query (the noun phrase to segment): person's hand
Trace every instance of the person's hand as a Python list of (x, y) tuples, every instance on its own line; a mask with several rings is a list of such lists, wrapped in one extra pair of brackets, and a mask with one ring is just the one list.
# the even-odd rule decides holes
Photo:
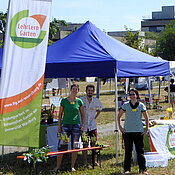
[(80, 128), (81, 131), (83, 131), (84, 127), (84, 125), (81, 125)]
[(142, 132), (142, 135), (145, 136), (148, 134), (148, 130), (144, 130), (146, 131)]
[(124, 134), (124, 128), (120, 126), (119, 127), (119, 128), (122, 134)]
[(61, 133), (61, 129), (62, 128), (58, 127), (58, 133)]

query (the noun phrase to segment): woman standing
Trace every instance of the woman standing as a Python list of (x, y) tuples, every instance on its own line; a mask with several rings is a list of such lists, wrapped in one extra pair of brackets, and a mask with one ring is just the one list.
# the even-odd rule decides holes
[[(63, 98), (61, 102), (59, 114), (58, 119), (59, 120), (58, 133), (62, 133), (62, 134), (66, 133), (68, 137), (69, 136), (71, 135), (72, 145), (73, 147), (74, 143), (74, 142), (78, 142), (81, 134), (82, 129), (83, 131), (84, 121), (84, 109), (82, 100), (76, 97), (78, 92), (79, 92), (79, 85), (75, 84), (74, 83), (71, 87), (71, 94), (67, 98)], [(77, 152), (73, 153), (72, 154), (72, 161), (71, 165), (72, 171), (76, 171), (75, 170), (74, 166), (76, 161), (77, 156)], [(54, 170), (56, 171), (60, 169), (60, 167), (63, 155), (58, 155), (57, 158), (57, 166)], [(81, 115), (81, 121), (82, 125), (80, 127), (80, 122), (79, 111)]]
[[(135, 145), (137, 154), (137, 158), (139, 166), (139, 173), (141, 173), (148, 174), (146, 170), (146, 162), (144, 156), (144, 136), (148, 133), (149, 125), (149, 117), (147, 113), (145, 105), (142, 103), (137, 101), (137, 97), (138, 91), (134, 89), (129, 90), (130, 101), (124, 103), (119, 112), (118, 117), (118, 122), (119, 128), (122, 134), (123, 134), (125, 149), (125, 153), (124, 168), (125, 174), (129, 174), (131, 170), (131, 160), (132, 156), (133, 142)], [(124, 129), (121, 125), (121, 118), (123, 114), (124, 112), (125, 114), (125, 118)], [(146, 122), (146, 128), (144, 132), (142, 121), (142, 113), (144, 117)]]

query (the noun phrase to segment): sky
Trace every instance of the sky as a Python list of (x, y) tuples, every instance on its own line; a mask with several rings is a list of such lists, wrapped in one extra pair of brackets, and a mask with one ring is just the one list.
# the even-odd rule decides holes
[[(161, 6), (170, 6), (175, 5), (175, 0), (52, 0), (51, 19), (56, 18), (56, 19), (65, 20), (66, 22), (79, 23), (84, 23), (89, 20), (97, 27), (105, 31), (121, 31), (125, 30), (126, 25), (129, 29), (136, 30), (141, 30), (141, 23), (142, 19), (148, 18), (152, 18), (152, 11), (161, 11)], [(0, 0), (0, 11), (6, 12), (8, 5), (8, 0)]]

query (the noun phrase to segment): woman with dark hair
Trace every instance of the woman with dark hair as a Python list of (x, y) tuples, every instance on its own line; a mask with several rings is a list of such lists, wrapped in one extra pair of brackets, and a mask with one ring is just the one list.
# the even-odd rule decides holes
[[(84, 110), (83, 103), (81, 99), (76, 97), (78, 92), (79, 92), (79, 85), (75, 84), (74, 83), (71, 87), (71, 92), (70, 96), (63, 98), (61, 102), (59, 114), (58, 119), (59, 119), (58, 128), (58, 133), (67, 134), (68, 138), (71, 134), (72, 146), (73, 148), (74, 143), (79, 141), (80, 135), (81, 135), (81, 131), (83, 131), (84, 121), (85, 116), (84, 115)], [(72, 171), (76, 171), (75, 170), (74, 166), (76, 161), (77, 156), (77, 152), (73, 152), (75, 153), (72, 153), (72, 161), (71, 165)], [(56, 171), (60, 169), (60, 167), (63, 155), (62, 154), (57, 156), (57, 167), (53, 170)], [(81, 121), (82, 125), (80, 127), (80, 122), (79, 111), (81, 115)]]
[[(144, 156), (144, 136), (148, 133), (149, 125), (149, 117), (147, 113), (145, 105), (141, 102), (137, 102), (137, 98), (139, 95), (138, 91), (132, 88), (129, 92), (130, 99), (131, 100), (126, 102), (122, 105), (118, 115), (118, 122), (119, 128), (122, 134), (123, 134), (125, 149), (125, 153), (124, 168), (125, 174), (129, 174), (131, 170), (131, 160), (132, 156), (133, 142), (135, 145), (137, 154), (137, 158), (139, 166), (139, 173), (148, 174), (146, 170), (146, 164)], [(146, 122), (146, 128), (144, 132), (144, 130), (142, 122), (142, 113), (144, 117)], [(124, 113), (125, 113), (125, 120), (124, 127), (122, 127), (121, 122), (121, 118)]]

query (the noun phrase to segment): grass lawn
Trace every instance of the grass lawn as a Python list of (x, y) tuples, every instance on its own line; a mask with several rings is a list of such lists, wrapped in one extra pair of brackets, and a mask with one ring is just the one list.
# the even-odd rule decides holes
[[(124, 152), (121, 148), (121, 143), (117, 143), (119, 148), (118, 157), (119, 157), (118, 164), (116, 164), (116, 138), (115, 133), (112, 133), (108, 136), (100, 137), (98, 142), (105, 144), (109, 144), (111, 148), (106, 148), (101, 151), (101, 155), (102, 167), (95, 167), (94, 171), (91, 167), (87, 168), (83, 168), (83, 161), (81, 152), (78, 156), (75, 168), (78, 171), (74, 172), (70, 172), (70, 166), (71, 168), (70, 159), (70, 155), (65, 155), (63, 159), (62, 166), (62, 171), (58, 174), (69, 175), (67, 174), (88, 175), (113, 175), (122, 174), (123, 166)], [(29, 170), (29, 164), (22, 160), (17, 160), (16, 156), (23, 153), (16, 152), (9, 154), (5, 155), (3, 159), (0, 156), (0, 174), (15, 175), (24, 175), (28, 174)], [(102, 92), (100, 96), (100, 100), (101, 100), (104, 106), (103, 112), (99, 116), (96, 121), (97, 125), (106, 125), (104, 124), (115, 122), (115, 101), (114, 103), (115, 96), (114, 91), (109, 92)], [(148, 173), (152, 175), (175, 175), (175, 159), (171, 159), (173, 160), (169, 160), (168, 167), (162, 168), (161, 167), (157, 168), (148, 168)], [(150, 118), (155, 118), (155, 116), (166, 115), (166, 110), (168, 106), (168, 103), (164, 103), (164, 95), (168, 94), (163, 89), (162, 87), (161, 92), (160, 104), (163, 108), (160, 110), (153, 109), (148, 111)], [(51, 157), (53, 158), (49, 158), (47, 163), (39, 163), (39, 168), (40, 174), (49, 175), (51, 170), (56, 166), (56, 157)], [(110, 84), (101, 85), (101, 91), (110, 90), (114, 90), (114, 83), (113, 82), (110, 88)], [(84, 92), (85, 90), (86, 83), (79, 82), (80, 92)], [(133, 164), (131, 174), (138, 174), (138, 166)], [(89, 151), (88, 160), (91, 166), (91, 155)], [(49, 103), (49, 99), (43, 99), (43, 104)], [(158, 88), (154, 88), (152, 93), (158, 93)], [(147, 91), (140, 91), (140, 93), (147, 93)], [(32, 168), (32, 174), (36, 174)], [(157, 86), (156, 82), (153, 86)], [(58, 108), (55, 110), (59, 110)]]

